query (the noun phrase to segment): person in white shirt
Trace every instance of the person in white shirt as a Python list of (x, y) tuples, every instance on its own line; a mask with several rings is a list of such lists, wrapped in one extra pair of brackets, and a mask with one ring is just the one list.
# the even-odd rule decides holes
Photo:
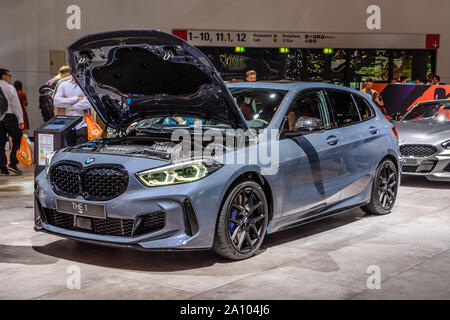
[(61, 107), (66, 109), (65, 116), (78, 116), (83, 117), (83, 121), (76, 126), (74, 136), (72, 140), (72, 145), (76, 145), (81, 144), (87, 142), (87, 125), (84, 117), (85, 113), (92, 113), (91, 109), (92, 107), (87, 99), (81, 89), (72, 77), (71, 81), (66, 81), (59, 84), (56, 92), (54, 98), (54, 107)]
[[(4, 118), (0, 123), (0, 175), (9, 175), (9, 170), (21, 175), (22, 171), (17, 167), (18, 161), (16, 155), (21, 143), (22, 135), (22, 130), (24, 127), (23, 113), (17, 93), (14, 87), (10, 84), (12, 76), (9, 70), (4, 69), (0, 69), (0, 87), (8, 103), (8, 107), (7, 112)], [(10, 156), (10, 163), (7, 168), (7, 160), (5, 152), (5, 147), (7, 140), (7, 134), (12, 138), (12, 146)]]
[(54, 88), (56, 85), (60, 80), (70, 76), (70, 67), (68, 66), (62, 66), (59, 70), (59, 71), (58, 75), (51, 79), (46, 83), (46, 85)]

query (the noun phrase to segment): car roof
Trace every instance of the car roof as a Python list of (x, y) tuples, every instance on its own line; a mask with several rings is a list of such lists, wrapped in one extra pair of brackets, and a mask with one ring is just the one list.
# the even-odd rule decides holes
[(228, 83), (227, 86), (229, 88), (243, 88), (266, 89), (284, 90), (296, 92), (306, 89), (313, 88), (321, 88), (341, 90), (362, 95), (359, 91), (343, 86), (323, 83), (319, 82), (303, 82), (295, 81), (283, 80), (281, 81), (268, 81), (246, 82), (242, 82)]

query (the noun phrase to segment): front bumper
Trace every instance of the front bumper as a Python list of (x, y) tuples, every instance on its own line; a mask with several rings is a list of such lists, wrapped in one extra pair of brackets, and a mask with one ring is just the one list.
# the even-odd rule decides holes
[[(35, 188), (35, 229), (68, 238), (104, 245), (130, 247), (148, 250), (187, 250), (210, 249), (213, 244), (216, 222), (226, 185), (231, 169), (224, 167), (213, 174), (199, 181), (181, 185), (153, 188), (144, 187), (136, 178), (132, 177), (125, 192), (116, 198), (103, 202), (88, 201), (80, 196), (75, 199), (68, 199), (55, 194), (46, 175), (43, 171), (36, 179)], [(77, 217), (68, 215), (69, 224), (56, 223), (48, 218), (49, 213), (61, 215), (62, 213), (56, 211), (56, 199), (105, 205), (107, 221), (99, 221), (106, 225), (112, 227), (111, 221), (115, 223), (115, 230), (124, 230), (123, 235), (99, 234), (94, 230), (86, 231), (75, 227)], [(149, 216), (164, 213), (164, 225), (157, 230), (142, 234), (134, 234), (137, 226), (145, 216)], [(91, 225), (95, 225), (94, 217)], [(125, 224), (129, 230), (125, 232)], [(75, 224), (70, 226), (71, 220)], [(129, 233), (132, 227), (133, 233)]]
[(422, 157), (407, 157), (403, 158), (402, 168), (402, 174), (409, 176), (422, 176), (426, 178), (431, 181), (450, 181), (450, 151), (444, 151), (438, 154), (426, 158)]

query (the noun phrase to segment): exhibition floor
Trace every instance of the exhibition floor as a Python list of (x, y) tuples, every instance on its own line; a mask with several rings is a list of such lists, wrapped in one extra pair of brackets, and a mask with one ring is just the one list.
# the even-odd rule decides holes
[[(450, 299), (450, 196), (450, 183), (433, 183), (421, 178), (404, 178), (394, 211), (388, 216), (367, 216), (358, 208), (337, 216), (268, 236), (265, 242), (266, 251), (250, 260), (235, 262), (223, 260), (208, 252), (145, 252), (84, 244), (33, 231), (33, 177), (31, 169), (22, 176), (0, 177), (0, 299), (292, 299)], [(370, 266), (378, 266), (381, 271), (381, 290), (368, 289), (367, 280), (370, 275), (366, 273)], [(75, 266), (81, 269), (81, 289), (70, 290), (66, 288), (67, 279), (71, 276), (69, 266)]]

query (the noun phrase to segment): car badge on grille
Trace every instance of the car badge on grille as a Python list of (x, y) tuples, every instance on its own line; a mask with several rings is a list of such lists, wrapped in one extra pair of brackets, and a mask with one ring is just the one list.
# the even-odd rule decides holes
[(88, 165), (94, 162), (95, 160), (95, 158), (91, 158), (87, 160), (86, 159), (85, 164), (87, 164)]

